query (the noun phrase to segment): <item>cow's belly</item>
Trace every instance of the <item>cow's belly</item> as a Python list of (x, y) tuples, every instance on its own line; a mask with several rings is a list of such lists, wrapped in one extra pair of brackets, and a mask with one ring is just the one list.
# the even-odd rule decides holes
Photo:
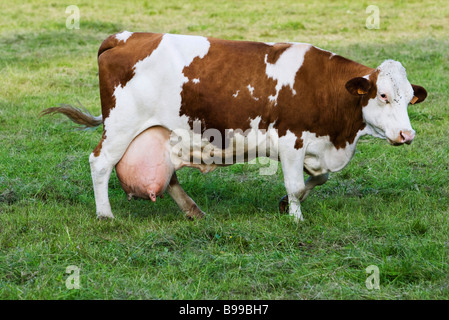
[(169, 141), (170, 133), (167, 129), (157, 126), (148, 129), (139, 134), (130, 144), (122, 158), (116, 166), (116, 172), (123, 189), (127, 193), (129, 198), (136, 197), (155, 201), (157, 196), (161, 196), (166, 188), (174, 171), (173, 165), (170, 159), (169, 146)]
[(356, 142), (349, 144), (344, 148), (340, 148), (338, 149), (332, 144), (327, 136), (317, 138), (315, 134), (309, 134), (304, 138), (307, 139), (305, 144), (306, 148), (305, 152), (304, 165), (305, 170), (314, 176), (324, 174), (330, 172), (336, 172), (342, 170), (349, 162), (354, 155)]
[(197, 134), (190, 130), (173, 130), (171, 137), (171, 157), (176, 171), (185, 166), (198, 168), (203, 172), (208, 172), (220, 166), (225, 166), (237, 163), (248, 162), (258, 157), (271, 157), (277, 160), (277, 137), (273, 137), (274, 131), (259, 131), (256, 129), (244, 135), (238, 133), (232, 134), (223, 142), (221, 135), (217, 132), (212, 141), (203, 135)]

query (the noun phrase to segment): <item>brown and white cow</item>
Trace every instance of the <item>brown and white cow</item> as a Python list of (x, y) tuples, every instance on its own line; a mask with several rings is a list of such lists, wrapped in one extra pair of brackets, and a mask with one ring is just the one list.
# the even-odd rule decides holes
[[(288, 199), (289, 213), (298, 220), (303, 220), (299, 204), (315, 186), (326, 182), (329, 172), (339, 171), (346, 166), (354, 154), (360, 136), (369, 135), (388, 140), (392, 145), (410, 144), (415, 136), (407, 112), (407, 105), (422, 102), (427, 96), (426, 89), (409, 83), (404, 67), (398, 62), (389, 59), (376, 68), (371, 68), (305, 43), (269, 43), (223, 40), (198, 36), (148, 33), (134, 33), (126, 31), (108, 37), (102, 44), (98, 53), (99, 77), (102, 117), (95, 117), (71, 107), (49, 108), (44, 113), (62, 112), (78, 123), (93, 126), (103, 125), (103, 136), (90, 156), (90, 161), (98, 218), (113, 218), (108, 196), (108, 183), (114, 165), (124, 190), (128, 195), (156, 200), (166, 190), (188, 217), (200, 217), (204, 214), (180, 186), (175, 171), (185, 166), (196, 167), (206, 172), (222, 165), (251, 160), (250, 151), (263, 147), (267, 149), (266, 155), (281, 162)], [(248, 139), (254, 133), (262, 133), (257, 140)], [(207, 130), (214, 130), (213, 140), (206, 134)], [(311, 176), (304, 182), (303, 171)], [(213, 142), (212, 151), (204, 146)], [(237, 143), (243, 143), (243, 148), (236, 150)]]

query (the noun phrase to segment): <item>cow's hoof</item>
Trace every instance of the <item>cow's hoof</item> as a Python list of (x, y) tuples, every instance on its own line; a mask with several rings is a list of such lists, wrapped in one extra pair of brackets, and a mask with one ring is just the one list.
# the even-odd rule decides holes
[(288, 195), (286, 195), (282, 197), (279, 203), (279, 212), (282, 214), (288, 213), (289, 210)]
[(206, 214), (200, 209), (198, 207), (194, 207), (186, 213), (186, 217), (190, 220), (194, 220), (201, 219), (205, 218)]
[(97, 220), (114, 220), (114, 216), (112, 215), (97, 215)]

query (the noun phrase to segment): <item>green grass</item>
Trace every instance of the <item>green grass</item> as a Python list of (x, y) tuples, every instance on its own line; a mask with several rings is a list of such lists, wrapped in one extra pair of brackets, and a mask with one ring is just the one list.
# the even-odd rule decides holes
[[(380, 9), (380, 30), (365, 29), (367, 2), (339, 1), (181, 1), (112, 2), (80, 1), (80, 30), (65, 29), (65, 5), (52, 1), (32, 1), (12, 3), (1, 0), (0, 43), (0, 299), (449, 299), (449, 293), (449, 173), (449, 109), (448, 105), (449, 43), (446, 28), (449, 22), (449, 6), (443, 1), (375, 1)], [(97, 221), (88, 158), (100, 138), (102, 130), (79, 132), (64, 117), (38, 118), (40, 110), (62, 103), (76, 104), (78, 99), (94, 114), (100, 114), (96, 54), (101, 41), (110, 34), (124, 30), (169, 32), (203, 35), (229, 39), (308, 42), (373, 67), (390, 58), (401, 61), (407, 69), (409, 80), (426, 88), (430, 95), (424, 103), (409, 108), (410, 119), (417, 135), (413, 145), (397, 148), (374, 138), (362, 138), (354, 158), (344, 170), (332, 175), (328, 183), (316, 189), (302, 206), (305, 222), (298, 224), (277, 211), (278, 202), (285, 192), (281, 171), (272, 176), (259, 176), (257, 165), (245, 164), (219, 169), (205, 176), (193, 169), (182, 169), (178, 176), (184, 188), (208, 215), (207, 219), (193, 222), (186, 220), (168, 195), (155, 204), (145, 201), (128, 201), (115, 175), (110, 180), (110, 200), (116, 219), (112, 221)], [(368, 290), (365, 285), (368, 265), (377, 265), (380, 271), (380, 290)], [(80, 267), (80, 290), (68, 290), (65, 285), (69, 264)]]

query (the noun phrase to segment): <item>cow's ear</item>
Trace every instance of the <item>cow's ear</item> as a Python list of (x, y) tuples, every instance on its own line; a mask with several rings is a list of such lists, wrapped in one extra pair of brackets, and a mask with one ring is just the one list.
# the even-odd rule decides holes
[(413, 85), (412, 83), (412, 85), (414, 92), (414, 96), (410, 102), (412, 104), (420, 103), (421, 102), (425, 100), (427, 96), (427, 91), (422, 87), (417, 85)]
[(369, 80), (365, 78), (361, 77), (357, 77), (348, 81), (345, 86), (348, 91), (352, 94), (357, 96), (358, 95), (363, 95), (368, 93), (371, 87), (371, 84)]

